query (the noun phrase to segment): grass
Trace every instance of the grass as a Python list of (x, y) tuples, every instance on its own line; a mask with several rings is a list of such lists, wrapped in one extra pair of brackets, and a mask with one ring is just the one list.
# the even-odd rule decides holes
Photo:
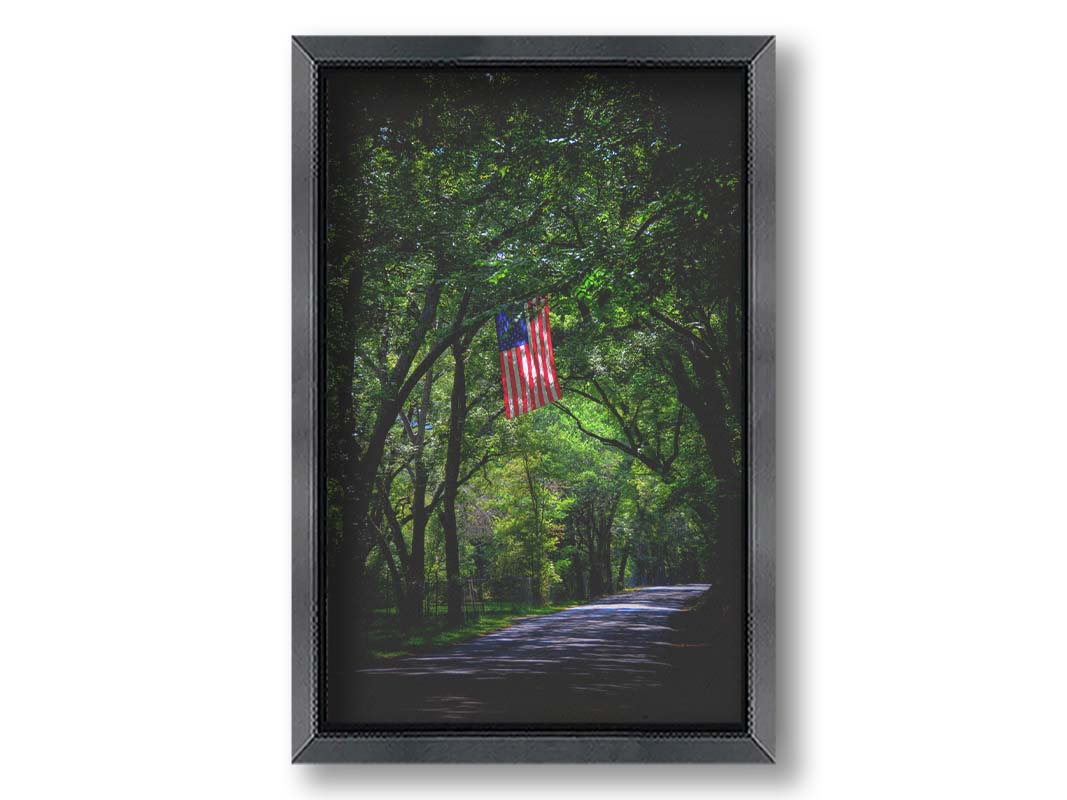
[(488, 601), (479, 618), (457, 628), (448, 628), (444, 615), (426, 618), (418, 627), (405, 631), (400, 627), (398, 619), (394, 614), (376, 611), (369, 635), (370, 653), (374, 660), (383, 660), (412, 655), (441, 647), (468, 641), (489, 633), (505, 628), (526, 617), (549, 614), (578, 605), (580, 601), (558, 604), (526, 605)]

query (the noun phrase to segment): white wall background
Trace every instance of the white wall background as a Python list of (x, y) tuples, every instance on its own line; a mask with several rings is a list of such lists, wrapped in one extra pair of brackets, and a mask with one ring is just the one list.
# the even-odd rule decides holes
[[(1065, 523), (1064, 518), (1064, 140), (1062, 25), (1050, 3), (824, 3), (540, 2), (513, 6), (499, 1), (475, 3), (22, 3), (3, 11), (0, 281), (0, 487), (0, 786), (5, 797), (470, 797), (771, 795), (792, 797), (1063, 796)], [(779, 35), (780, 764), (774, 768), (372, 767), (317, 769), (288, 765), (289, 34), (298, 33), (773, 33)]]

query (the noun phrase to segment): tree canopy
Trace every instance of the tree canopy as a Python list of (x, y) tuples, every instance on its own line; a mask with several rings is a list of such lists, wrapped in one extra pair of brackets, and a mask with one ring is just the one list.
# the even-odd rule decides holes
[[(740, 620), (743, 603), (745, 374), (744, 117), (742, 73), (690, 70), (518, 70), (375, 70), (339, 73), (326, 79), (326, 517), (329, 542), (329, 637), (341, 642), (337, 620), (354, 608), (360, 620), (391, 597), (405, 625), (417, 624), (432, 580), (446, 587), (449, 620), (460, 623), (465, 582), (524, 579), (534, 599), (591, 597), (635, 584), (710, 581), (725, 615)], [(533, 295), (548, 295), (561, 401), (513, 419), (504, 419), (494, 314)], [(352, 655), (331, 650), (331, 660)]]

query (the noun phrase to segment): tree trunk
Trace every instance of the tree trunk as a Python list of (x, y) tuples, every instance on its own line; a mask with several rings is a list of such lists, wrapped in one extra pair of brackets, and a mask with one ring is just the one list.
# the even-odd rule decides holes
[(424, 358), (419, 367), (412, 371), (412, 363), (435, 321), (441, 292), (441, 285), (434, 281), (428, 287), (420, 316), (397, 362), (385, 380), (374, 427), (364, 452), (360, 454), (356, 436), (348, 435), (346, 443), (348, 454), (345, 475), (345, 502), (343, 512), (343, 538), (366, 536), (366, 523), (375, 484), (389, 434), (394, 427), (403, 405), (414, 386), (411, 381), (421, 367), (427, 375), (434, 362)]
[(542, 518), (540, 506), (524, 444), (523, 449), (523, 463), (528, 485), (533, 513), (534, 524), (533, 545), (531, 555), (531, 572), (533, 595), (532, 600), (535, 605), (543, 604), (542, 581), (543, 560), (542, 553), (543, 549), (542, 534)]
[(598, 554), (597, 539), (594, 528), (593, 516), (591, 512), (588, 523), (586, 546), (587, 545), (589, 580), (589, 598), (595, 598), (601, 596), (604, 592), (601, 565), (601, 561)]
[(613, 591), (614, 581), (611, 559), (611, 544), (613, 523), (621, 497), (621, 493), (616, 493), (607, 499), (607, 506), (601, 516), (597, 529), (598, 548), (600, 559), (600, 568), (602, 572), (602, 584), (605, 592)]
[(450, 412), (449, 433), (444, 474), (444, 487), (440, 517), (444, 535), (447, 585), (447, 623), (449, 627), (457, 627), (463, 624), (463, 591), (460, 574), (458, 530), (456, 507), (466, 412), (465, 345), (458, 341), (452, 348), (454, 367)]
[(431, 403), (431, 394), (434, 377), (432, 368), (425, 376), (419, 405), (413, 418), (405, 424), (414, 423), (416, 429), (413, 435), (415, 449), (413, 472), (412, 517), (412, 533), (410, 555), (408, 560), (404, 604), (402, 611), (402, 624), (408, 627), (416, 625), (422, 618), (422, 606), (425, 594), (425, 540), (429, 514), (426, 497), (429, 481), (429, 469), (425, 459), (426, 439), (426, 426)]
[(602, 541), (601, 550), (603, 576), (603, 583), (606, 594), (612, 592), (613, 582), (611, 555), (610, 528), (607, 534)]
[(624, 544), (620, 557), (620, 561), (616, 586), (618, 590), (624, 589), (627, 561), (629, 556), (630, 544), (628, 539)]
[[(695, 417), (717, 481), (713, 499), (715, 514), (708, 507), (697, 512), (704, 521), (714, 520), (706, 534), (709, 540), (709, 572), (724, 614), (743, 603), (744, 560), (743, 499), (740, 493), (741, 486), (740, 471), (734, 460), (734, 448), (728, 424), (723, 393), (719, 386), (714, 366), (708, 359), (688, 348), (696, 384), (685, 369), (680, 354), (674, 353), (670, 360), (672, 378), (677, 388), (679, 400), (691, 410)], [(739, 422), (745, 421), (741, 412)]]
[(400, 571), (384, 537), (380, 537), (378, 546), (381, 551), (386, 562), (398, 610), (401, 607), (404, 593), (403, 588), (403, 579)]

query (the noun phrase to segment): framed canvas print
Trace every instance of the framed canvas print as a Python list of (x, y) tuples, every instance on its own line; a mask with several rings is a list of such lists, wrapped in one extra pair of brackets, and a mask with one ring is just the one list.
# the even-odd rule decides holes
[(482, 38), (296, 37), (293, 42), (293, 760), (298, 761), (774, 761), (774, 40), (770, 37)]

